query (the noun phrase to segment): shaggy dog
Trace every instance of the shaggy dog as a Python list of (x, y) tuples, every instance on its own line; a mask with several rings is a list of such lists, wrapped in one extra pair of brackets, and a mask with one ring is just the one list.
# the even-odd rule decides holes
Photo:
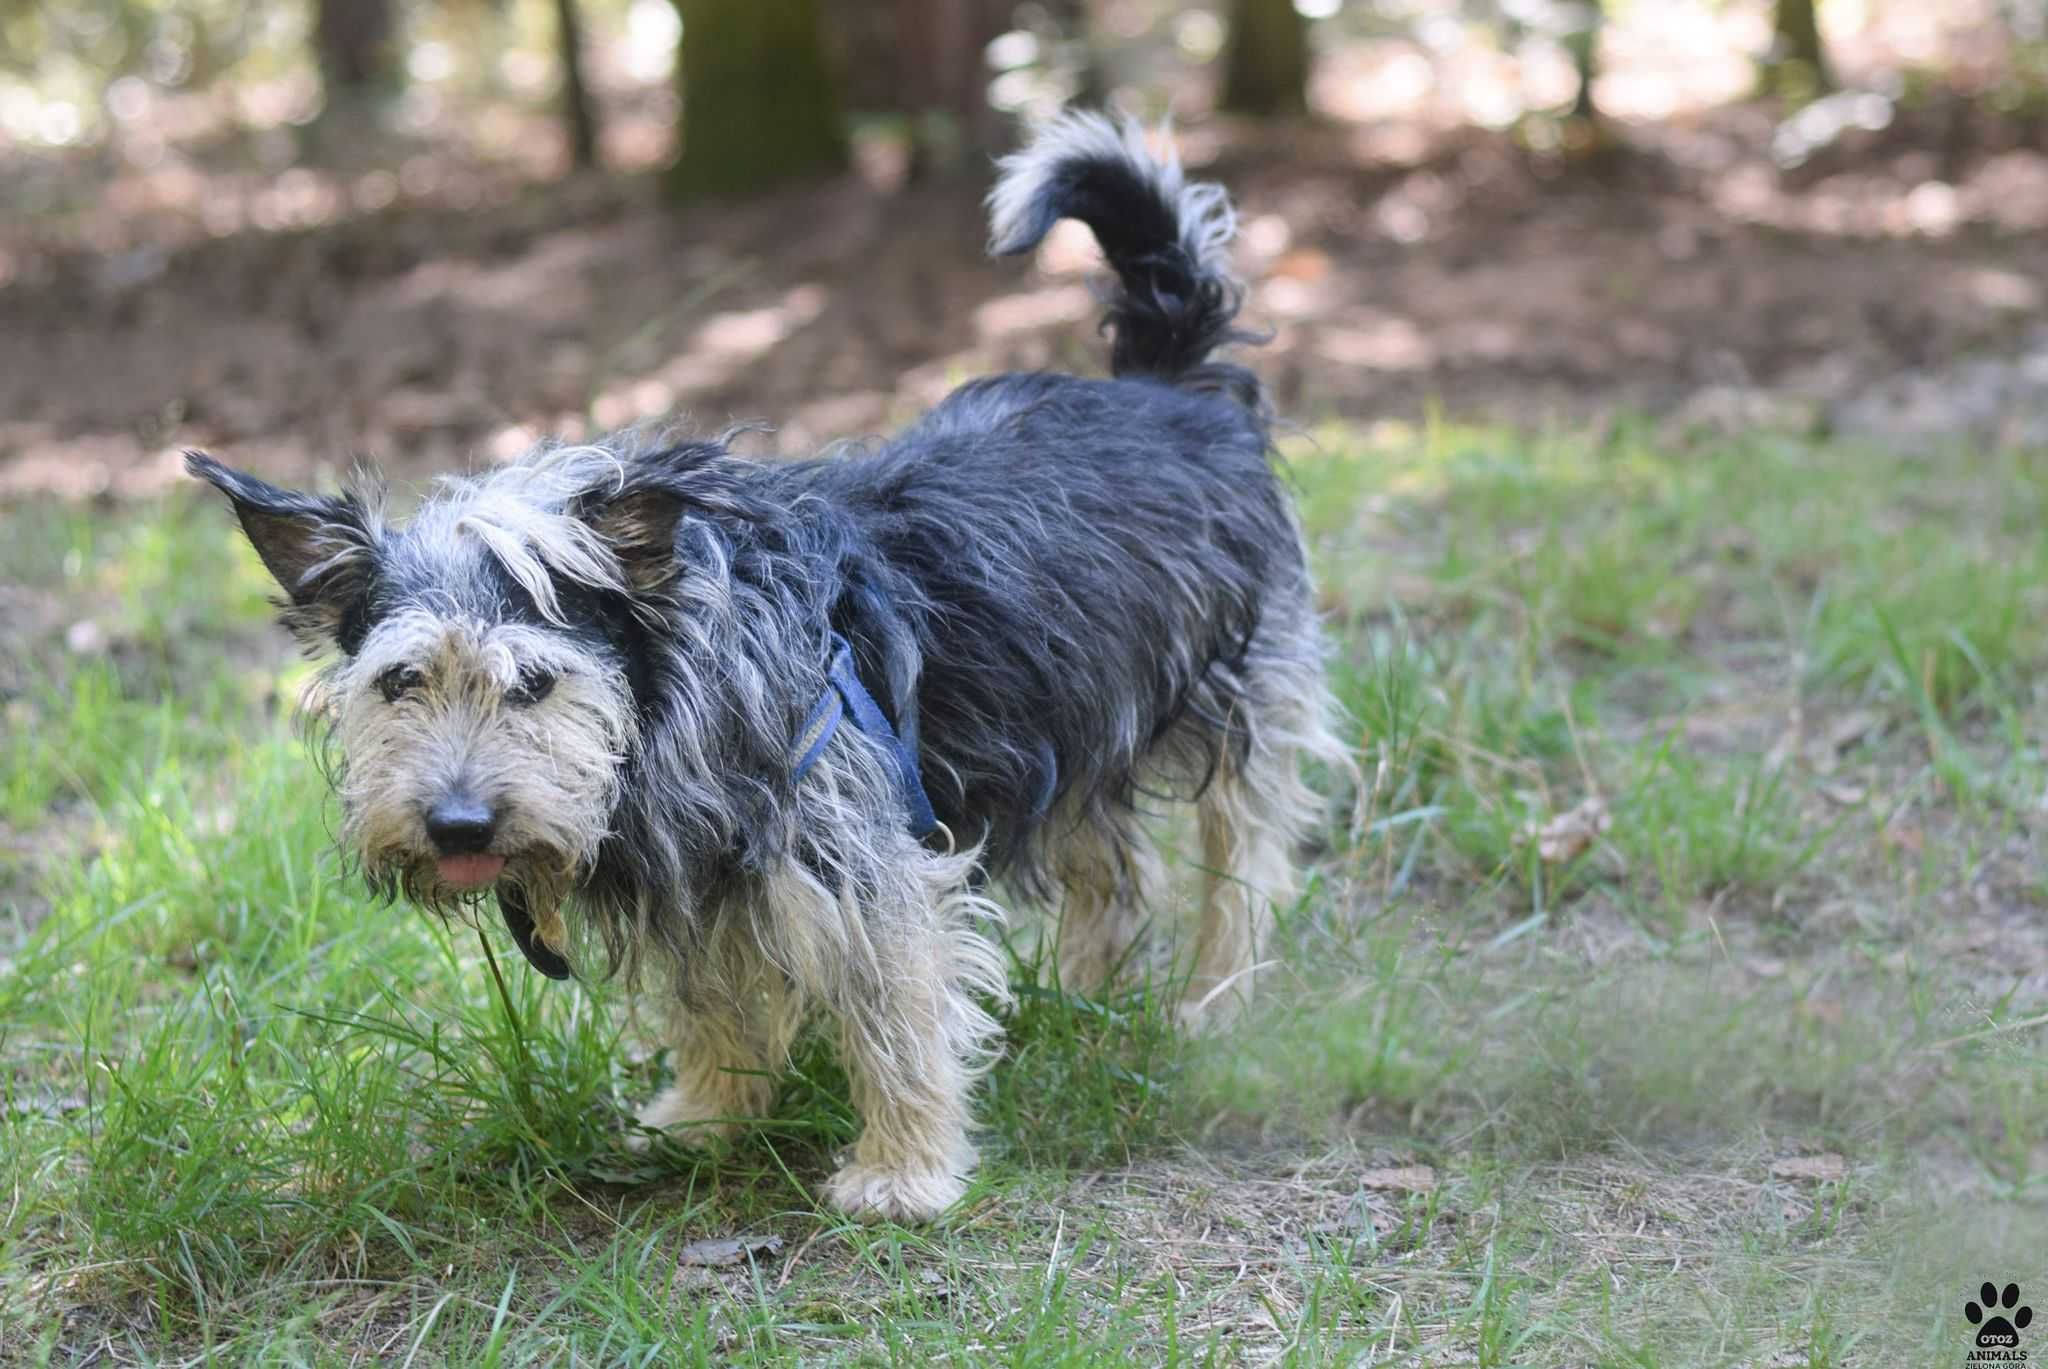
[(308, 704), (328, 732), (345, 849), (375, 890), (445, 912), (490, 895), (533, 966), (566, 977), (570, 911), (601, 938), (611, 967), (654, 978), (669, 1009), (674, 1080), (640, 1115), (645, 1127), (707, 1137), (763, 1112), (796, 1032), (819, 1011), (833, 1020), (864, 1130), (827, 1190), (844, 1211), (925, 1220), (956, 1201), (972, 1167), (970, 1088), (996, 1051), (1006, 982), (990, 880), (1013, 899), (1058, 906), (1061, 982), (1090, 990), (1110, 978), (1146, 927), (1163, 874), (1139, 807), (1176, 799), (1196, 804), (1205, 888), (1181, 1014), (1192, 1021), (1242, 1008), (1277, 904), (1294, 895), (1293, 852), (1320, 808), (1299, 767), (1309, 755), (1340, 761), (1302, 537), (1270, 458), (1268, 421), (1257, 381), (1212, 353), (1231, 340), (1240, 293), (1226, 262), (1235, 216), (1220, 186), (1185, 183), (1176, 160), (1154, 160), (1135, 126), (1070, 112), (1005, 161), (990, 201), (995, 253), (1025, 253), (1065, 216), (1091, 228), (1116, 278), (1106, 300), (1114, 379), (1011, 373), (965, 384), (902, 435), (873, 449), (790, 463), (743, 460), (718, 439), (611, 438), (438, 483), (408, 523), (388, 523), (372, 481), (333, 498), (285, 491), (193, 452), (188, 468), (223, 491), (283, 593), (282, 621), (330, 663)]

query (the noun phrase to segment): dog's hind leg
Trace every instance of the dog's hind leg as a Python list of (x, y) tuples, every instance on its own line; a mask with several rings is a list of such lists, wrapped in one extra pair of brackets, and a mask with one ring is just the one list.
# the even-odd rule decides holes
[(1184, 1024), (1195, 1026), (1225, 1022), (1250, 1006), (1254, 982), (1278, 908), (1291, 904), (1299, 889), (1296, 850), (1318, 820), (1323, 802), (1302, 776), (1302, 761), (1312, 757), (1343, 767), (1349, 756), (1330, 726), (1335, 710), (1322, 675), (1319, 647), (1311, 625), (1276, 652), (1254, 647), (1238, 712), (1247, 733), (1237, 755), (1227, 750), (1197, 806), (1203, 876), (1202, 913), (1192, 972), (1179, 1012)]
[(1008, 995), (1003, 960), (976, 923), (1001, 919), (998, 910), (968, 887), (979, 854), (935, 855), (899, 829), (877, 837), (872, 859), (830, 891), (814, 874), (793, 867), (771, 883), (784, 961), (802, 990), (832, 1012), (862, 1129), (849, 1157), (829, 1182), (826, 1196), (837, 1209), (862, 1216), (918, 1222), (935, 1216), (961, 1197), (976, 1158), (969, 1134), (972, 1084), (991, 1061), (998, 1027), (983, 1001)]
[(1099, 814), (1056, 820), (1056, 830), (1065, 830), (1057, 849), (1056, 868), (1064, 892), (1057, 941), (1060, 984), (1066, 991), (1093, 994), (1105, 990), (1120, 971), (1159, 905), (1166, 874), (1155, 843), (1114, 819)]

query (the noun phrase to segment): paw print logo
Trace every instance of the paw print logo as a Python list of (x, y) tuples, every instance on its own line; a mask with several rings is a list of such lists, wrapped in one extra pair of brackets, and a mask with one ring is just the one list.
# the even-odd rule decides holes
[[(1976, 1301), (1967, 1302), (1964, 1311), (1965, 1318), (1973, 1325), (1980, 1325), (1976, 1338), (1976, 1345), (1983, 1348), (2011, 1347), (2017, 1344), (2017, 1331), (2026, 1328), (2032, 1320), (2031, 1307), (2022, 1306), (2012, 1311), (2019, 1299), (2019, 1289), (2016, 1283), (2008, 1283), (2001, 1294), (1994, 1284), (1987, 1282), (1978, 1290), (1983, 1306)], [(2010, 1320), (1999, 1311), (2013, 1312)]]

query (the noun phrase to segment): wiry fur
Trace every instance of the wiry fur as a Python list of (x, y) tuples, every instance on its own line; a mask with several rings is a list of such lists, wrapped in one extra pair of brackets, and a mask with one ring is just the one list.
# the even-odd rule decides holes
[[(650, 1127), (715, 1131), (762, 1110), (798, 1025), (820, 1012), (835, 1019), (865, 1131), (827, 1192), (842, 1208), (915, 1219), (957, 1199), (972, 1161), (967, 1097), (994, 1053), (1005, 976), (988, 934), (1001, 912), (982, 892), (992, 879), (1018, 898), (1065, 904), (1061, 965), (1078, 988), (1111, 976), (1156, 908), (1162, 868), (1136, 817), (1164, 800), (1196, 801), (1208, 876), (1187, 1012), (1246, 1002), (1274, 905), (1293, 896), (1293, 852), (1319, 807), (1298, 773), (1304, 755), (1339, 760), (1302, 540), (1269, 456), (1264, 405), (1250, 373), (1210, 356), (1232, 333), (1239, 292), (1226, 263), (1232, 216), (1224, 195), (1147, 156), (1135, 129), (1070, 115), (1005, 164), (991, 202), (997, 250), (1024, 251), (1062, 216), (1089, 223), (1118, 278), (1109, 301), (1115, 380), (1012, 374), (967, 384), (892, 442), (832, 459), (766, 465), (734, 456), (722, 439), (661, 442), (625, 435), (438, 484), (407, 526), (390, 526), (368, 487), (332, 500), (292, 494), (193, 455), (192, 470), (225, 490), (286, 595), (285, 618), (310, 643), (335, 651), (315, 708), (332, 730), (346, 841), (374, 886), (438, 908), (475, 898), (462, 861), (505, 859), (496, 894), (534, 964), (567, 946), (564, 905), (595, 930), (613, 968), (656, 971), (673, 1007), (674, 1082), (642, 1115)], [(858, 672), (918, 756), (943, 839), (923, 844), (909, 834), (896, 772), (876, 738), (845, 724), (800, 779), (791, 744), (823, 690), (833, 633), (853, 644)], [(436, 817), (453, 795), (489, 814), (488, 845), (456, 860)]]
[(1223, 389), (1248, 406), (1259, 405), (1259, 386), (1251, 374), (1236, 366), (1203, 364), (1225, 342), (1249, 339), (1232, 327), (1242, 295), (1227, 258), (1236, 230), (1236, 213), (1221, 185), (1186, 181), (1176, 154), (1169, 148), (1163, 160), (1152, 157), (1137, 123), (1071, 110), (1048, 124), (1024, 149), (1001, 160), (1001, 176), (988, 198), (991, 221), (990, 251), (1009, 256), (1034, 248), (1061, 218), (1074, 217), (1090, 226), (1114, 274), (1104, 326), (1112, 338), (1112, 369), (1116, 375), (1151, 375), (1189, 389)]

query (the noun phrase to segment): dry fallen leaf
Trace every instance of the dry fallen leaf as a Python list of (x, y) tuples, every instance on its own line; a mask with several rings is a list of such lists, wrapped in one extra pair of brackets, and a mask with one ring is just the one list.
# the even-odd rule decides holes
[(1773, 1177), (1797, 1181), (1830, 1182), (1842, 1179), (1848, 1170), (1843, 1155), (1831, 1152), (1816, 1155), (1787, 1157), (1774, 1162), (1771, 1167)]
[(709, 1239), (694, 1242), (683, 1248), (678, 1257), (678, 1265), (705, 1267), (735, 1265), (752, 1256), (778, 1253), (784, 1244), (782, 1236), (771, 1235)]
[(1868, 797), (1868, 790), (1863, 785), (1847, 782), (1821, 784), (1818, 791), (1829, 800), (1841, 806), (1848, 807), (1860, 806)]
[(1417, 1193), (1427, 1193), (1436, 1187), (1436, 1176), (1432, 1167), (1424, 1165), (1373, 1168), (1361, 1171), (1358, 1181), (1362, 1188)]
[(1886, 721), (1883, 715), (1872, 710), (1857, 709), (1843, 715), (1829, 726), (1825, 735), (1829, 747), (1836, 752), (1846, 750), (1868, 734), (1881, 730)]
[(1595, 839), (1610, 828), (1612, 820), (1603, 800), (1593, 795), (1568, 811), (1539, 826), (1531, 823), (1526, 834), (1537, 842), (1539, 856), (1545, 863), (1560, 864), (1568, 862), (1584, 852)]

